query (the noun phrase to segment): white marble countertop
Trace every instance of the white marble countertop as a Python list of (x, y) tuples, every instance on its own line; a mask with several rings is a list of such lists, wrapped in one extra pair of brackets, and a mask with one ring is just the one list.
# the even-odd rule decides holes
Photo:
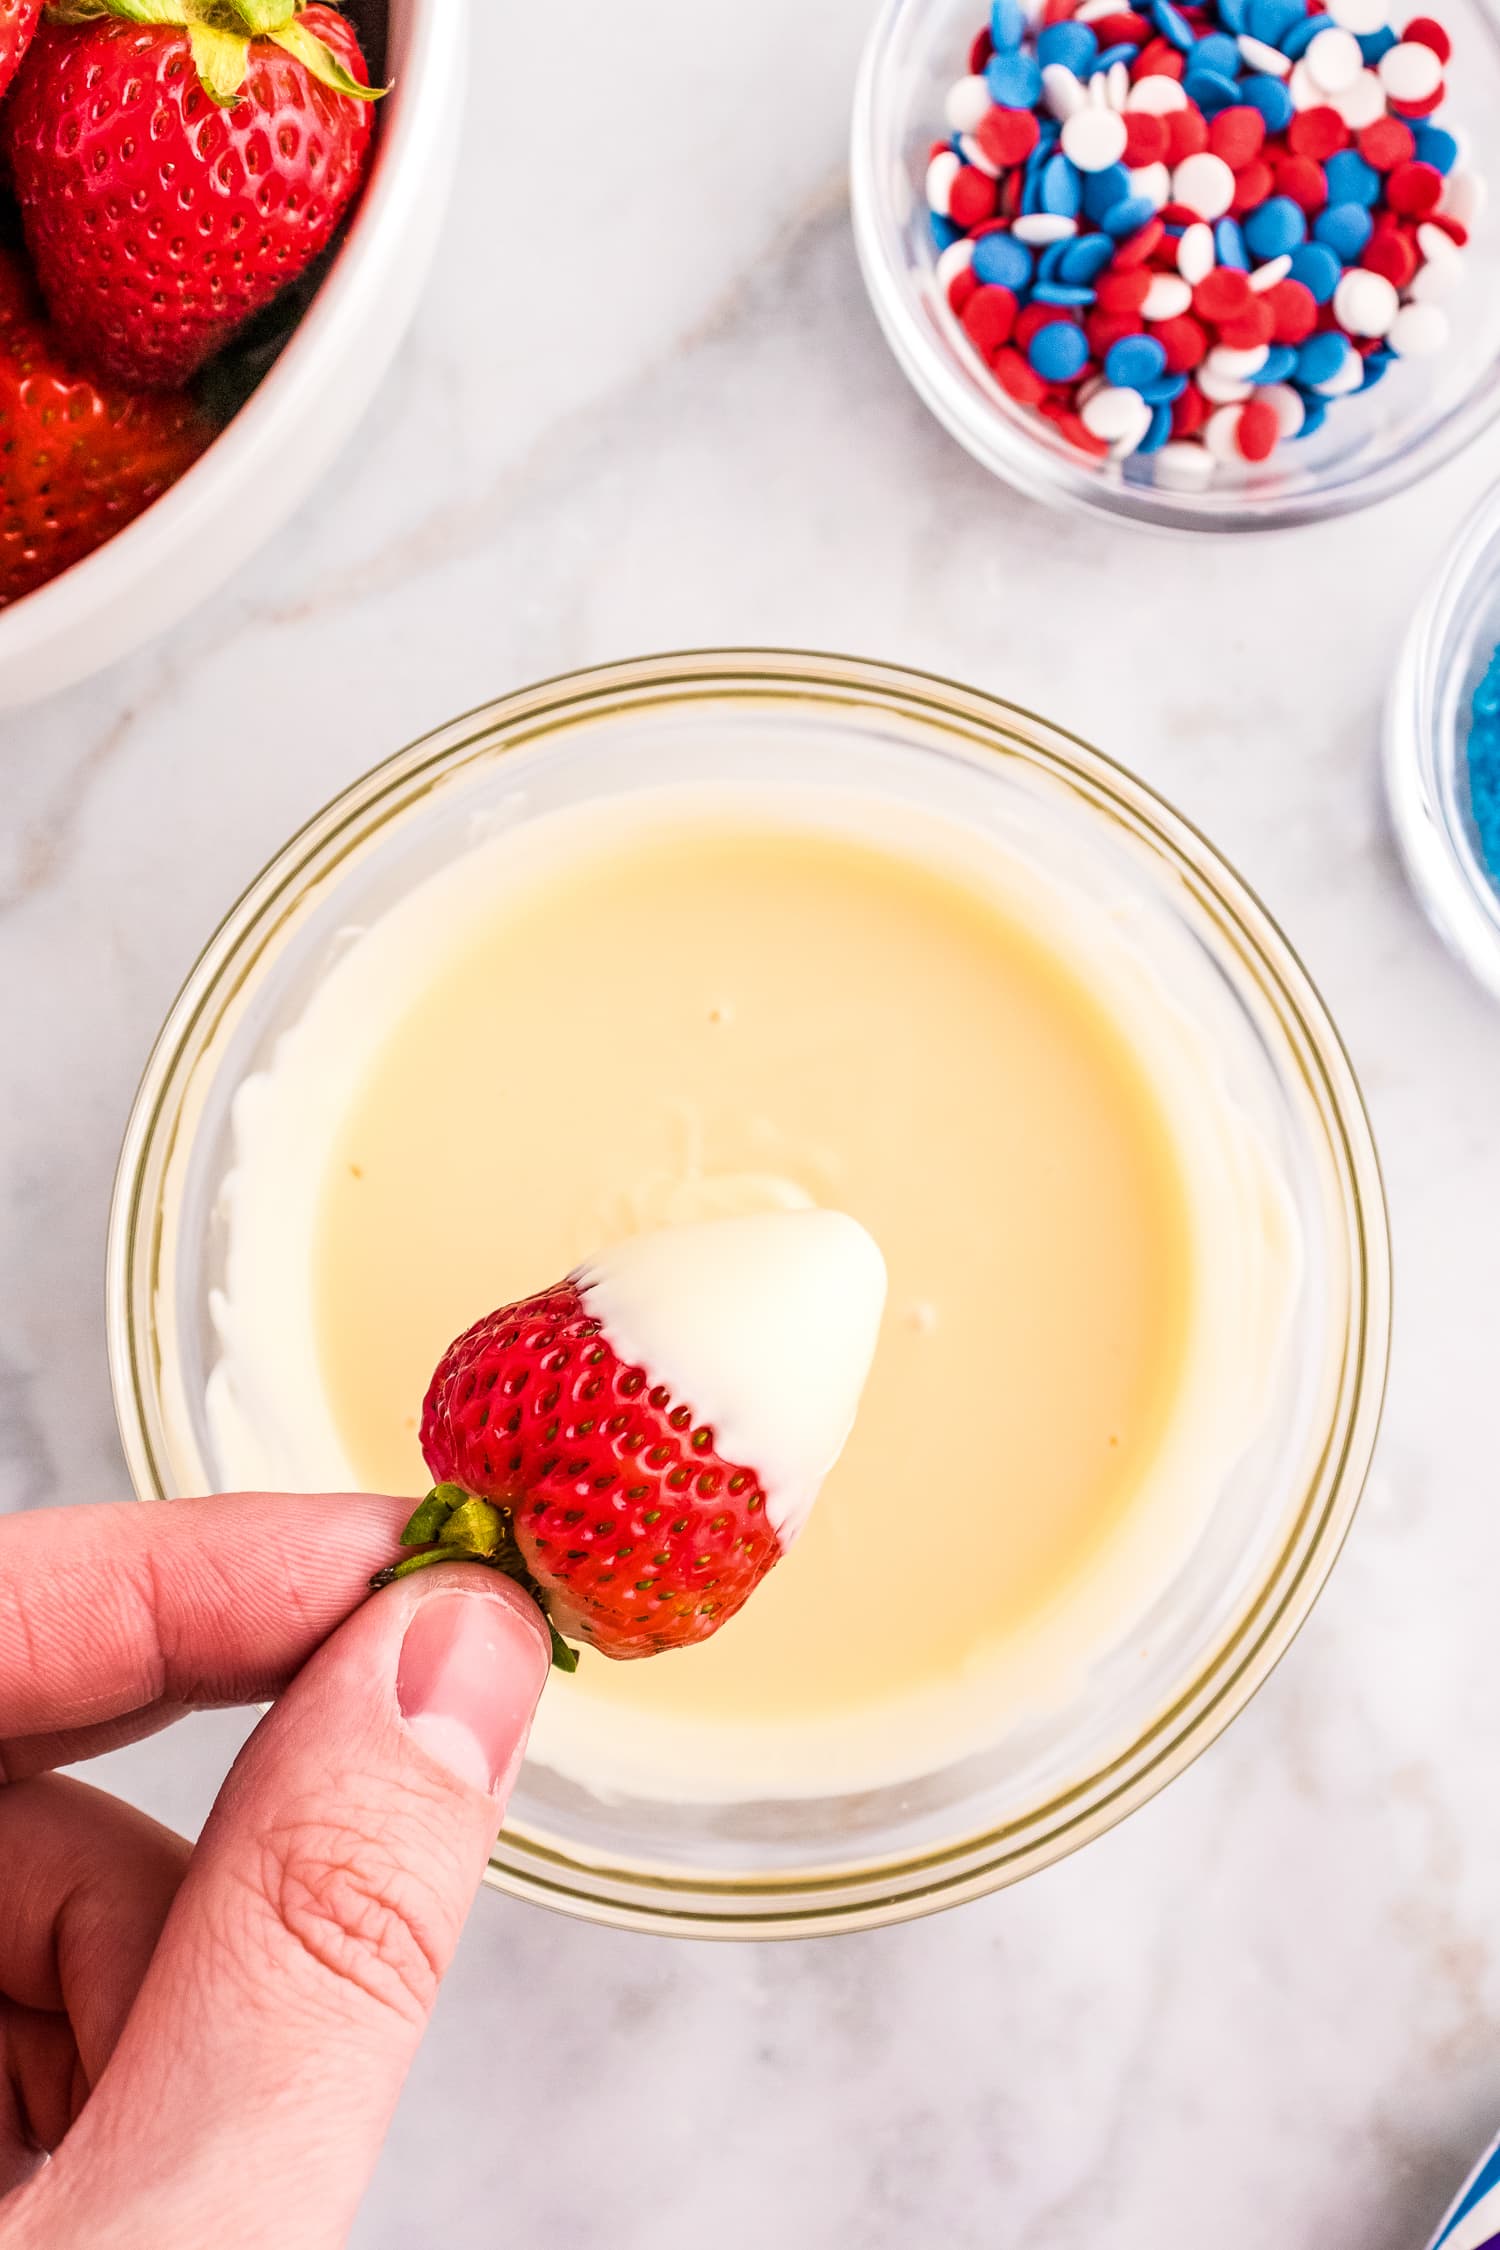
[[(352, 449), (288, 531), (185, 627), (85, 689), (0, 722), (0, 1031), (8, 1084), (0, 1135), (0, 1507), (123, 1495), (100, 1318), (106, 1197), (137, 1070), (174, 989), (221, 909), (291, 828), (363, 768), (435, 722), (536, 675), (667, 646), (756, 642), (814, 645), (935, 667), (1036, 706), (1135, 766), (1214, 836), (1281, 916), (1324, 990), (1363, 1074), (1389, 1174), (1400, 1289), (1393, 1385), (1375, 1481), (1334, 1583), (1289, 1660), (1228, 1737), (1149, 1809), (1057, 1871), (985, 1903), (882, 1935), (771, 1947), (703, 1947), (605, 1934), (483, 1896), (355, 2238), (363, 2250), (548, 2244), (552, 2250), (827, 2250), (1205, 2250), (1415, 2250), (1500, 2113), (1500, 1720), (1491, 1588), (1500, 1580), (1495, 1284), (1500, 1237), (1500, 1019), (1429, 936), (1395, 868), (1376, 791), (1376, 711), (1398, 638), (1459, 517), (1500, 458), (1471, 460), (1372, 517), (1277, 539), (1168, 543), (1049, 516), (987, 480), (927, 418), (885, 353), (853, 265), (843, 173), (848, 97), (869, 0), (590, 11), (496, 8), (483, 1), (459, 198), (417, 330)], [(246, 1722), (218, 1715), (110, 1760), (115, 1785), (184, 1827), (199, 1821)], [(1179, 640), (1169, 663), (1147, 654), (1165, 620)]]

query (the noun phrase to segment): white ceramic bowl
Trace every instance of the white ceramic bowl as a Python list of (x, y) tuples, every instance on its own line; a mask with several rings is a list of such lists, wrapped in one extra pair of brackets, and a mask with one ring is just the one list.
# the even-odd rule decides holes
[(337, 259), (286, 348), (242, 409), (196, 465), (158, 502), (98, 551), (0, 614), (0, 708), (21, 705), (65, 687), (116, 660), (180, 618), (242, 563), (295, 509), (331, 462), (372, 397), (410, 320), (436, 245), (458, 148), (469, 0), (390, 0), (388, 67), (391, 79), (373, 171)]

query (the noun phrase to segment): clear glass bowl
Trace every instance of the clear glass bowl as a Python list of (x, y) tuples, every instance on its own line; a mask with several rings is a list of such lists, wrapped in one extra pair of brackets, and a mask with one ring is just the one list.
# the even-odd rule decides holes
[(1304, 971), (1257, 901), (1194, 831), (1131, 776), (1041, 719), (928, 676), (825, 656), (715, 651), (612, 666), (521, 691), (415, 744), (347, 791), (283, 850), (235, 907), (192, 973), (152, 1053), (126, 1135), (111, 1220), (107, 1318), (118, 1413), (131, 1474), (143, 1498), (210, 1489), (218, 1480), (203, 1394), (218, 1347), (209, 1301), (224, 1273), (223, 1181), (232, 1159), (231, 1106), (359, 928), (484, 835), (563, 807), (691, 780), (880, 797), (961, 823), (969, 839), (1112, 902), (1176, 1008), (1201, 1028), (1218, 1081), (1262, 1137), (1295, 1204), (1305, 1255), (1282, 1372), (1250, 1449), (1225, 1482), (1177, 1576), (1147, 1619), (1131, 1618), (1068, 1702), (1019, 1726), (997, 1747), (897, 1788), (747, 1805), (674, 1803), (591, 1793), (531, 1763), (491, 1863), (498, 1886), (601, 1922), (698, 1934), (785, 1936), (887, 1923), (989, 1890), (1050, 1863), (1108, 1827), (1184, 1768), (1246, 1702), (1305, 1618), (1350, 1524), (1370, 1458), (1382, 1397), (1389, 1322), (1388, 1239), (1377, 1161), (1349, 1063)]
[(1487, 494), (1463, 530), (1443, 571), (1413, 617), (1385, 705), (1384, 744), (1387, 790), (1395, 834), (1411, 881), (1428, 917), (1455, 955), (1500, 999), (1500, 898), (1481, 858), (1469, 801), (1466, 756), (1472, 698), (1500, 639), (1500, 487)]
[[(852, 129), (851, 194), (857, 251), (877, 317), (903, 371), (933, 413), (982, 465), (1034, 498), (1166, 528), (1215, 531), (1268, 529), (1335, 516), (1392, 495), (1442, 463), (1487, 428), (1500, 406), (1500, 230), (1481, 224), (1468, 250), (1463, 281), (1449, 302), (1454, 332), (1444, 353), (1420, 364), (1396, 365), (1368, 395), (1336, 401), (1321, 432), (1282, 447), (1262, 467), (1222, 468), (1204, 494), (1173, 493), (1150, 482), (1150, 458), (1121, 464), (1088, 459), (1002, 392), (973, 350), (940, 289), (923, 188), (929, 148), (946, 134), (943, 105), (947, 89), (965, 70), (970, 43), (986, 18), (985, 0), (885, 0), (866, 46), (857, 85)], [(1464, 127), (1480, 168), (1500, 146), (1500, 19), (1489, 0), (1443, 0), (1435, 10), (1453, 36), (1452, 93), (1442, 117)]]

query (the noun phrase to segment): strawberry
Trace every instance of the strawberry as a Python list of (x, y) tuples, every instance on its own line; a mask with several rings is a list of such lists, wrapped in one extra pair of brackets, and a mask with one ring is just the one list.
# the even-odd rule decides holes
[(41, 13), (42, 0), (0, 0), (0, 98), (4, 95), (29, 46)]
[(108, 540), (159, 496), (191, 465), (216, 433), (193, 401), (182, 395), (137, 396), (83, 371), (47, 325), (21, 265), (0, 249), (0, 608), (30, 592)]
[(372, 90), (356, 36), (341, 14), (315, 0), (151, 0), (149, 21), (139, 21), (140, 0), (53, 0), (22, 67), (4, 121), (5, 142), (34, 267), (55, 322), (99, 369), (137, 387), (177, 388), (325, 247), (365, 175), (372, 147)]
[(443, 1559), (480, 1558), (522, 1580), (548, 1611), (558, 1660), (572, 1667), (567, 1634), (614, 1658), (642, 1657), (704, 1641), (736, 1613), (793, 1540), (847, 1436), (876, 1339), (886, 1283), (880, 1254), (865, 1231), (840, 1213), (803, 1211), (707, 1222), (630, 1242), (554, 1287), (487, 1316), (458, 1339), (440, 1362), (425, 1402), (420, 1442), (436, 1487), (406, 1526), (402, 1545), (422, 1548), (376, 1582)]

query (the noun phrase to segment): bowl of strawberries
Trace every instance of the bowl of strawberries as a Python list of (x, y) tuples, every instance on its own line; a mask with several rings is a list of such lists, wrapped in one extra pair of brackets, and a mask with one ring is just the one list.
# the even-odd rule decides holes
[(467, 10), (460, 0), (71, 0), (0, 0), (0, 706), (24, 704), (102, 668), (179, 618), (246, 558), (298, 504), (341, 446), (383, 375), (408, 321), (436, 241), (456, 150)]

